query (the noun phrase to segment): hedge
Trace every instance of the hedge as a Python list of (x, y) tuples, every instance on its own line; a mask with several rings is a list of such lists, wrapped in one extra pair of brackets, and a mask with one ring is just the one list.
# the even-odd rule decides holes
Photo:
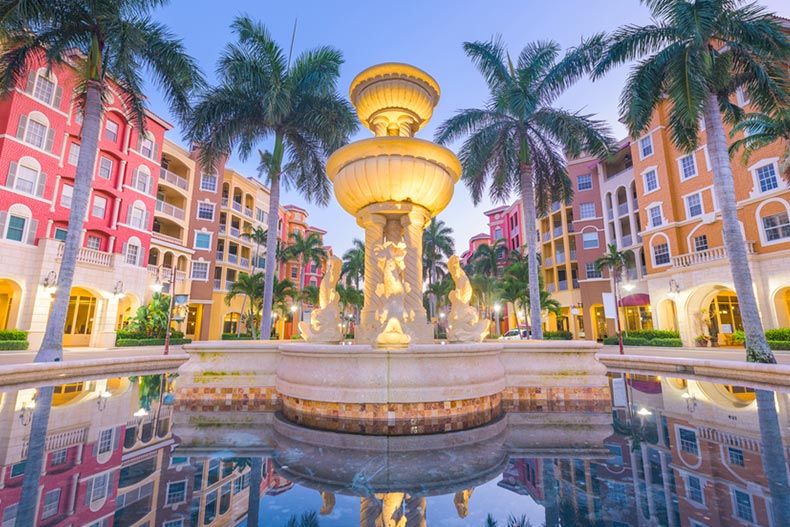
[(772, 341), (790, 341), (790, 328), (781, 328), (777, 329), (773, 329), (765, 330), (765, 335), (767, 340)]
[(771, 350), (790, 350), (790, 340), (768, 340), (768, 344)]
[(649, 345), (659, 347), (682, 347), (682, 340), (679, 338), (655, 338), (650, 341)]
[[(116, 346), (122, 346), (119, 342), (127, 340), (148, 340), (153, 339), (144, 333), (123, 329), (116, 330)], [(171, 341), (174, 339), (184, 339), (184, 333), (176, 330), (171, 330), (170, 337), (171, 335)], [(164, 338), (160, 339), (164, 341)]]
[(568, 331), (546, 331), (542, 333), (545, 340), (573, 340), (573, 334)]
[[(0, 330), (0, 341), (26, 341), (28, 333), (27, 331), (11, 329), (12, 330)], [(17, 349), (15, 348), (6, 348), (9, 349)]]
[(0, 350), (27, 350), (29, 346), (29, 342), (26, 340), (0, 340)]
[(238, 335), (234, 333), (223, 333), (221, 339), (224, 340), (251, 340), (253, 339), (252, 335), (243, 334), (239, 335)]
[[(145, 339), (118, 339), (116, 342), (116, 347), (150, 346), (160, 346), (165, 344), (165, 338), (147, 338)], [(170, 338), (170, 345), (178, 345), (191, 343), (193, 339), (185, 338)]]
[(675, 331), (650, 329), (648, 330), (640, 330), (628, 331), (628, 336), (631, 337), (641, 338), (649, 340), (658, 339), (676, 339), (680, 338), (679, 332)]

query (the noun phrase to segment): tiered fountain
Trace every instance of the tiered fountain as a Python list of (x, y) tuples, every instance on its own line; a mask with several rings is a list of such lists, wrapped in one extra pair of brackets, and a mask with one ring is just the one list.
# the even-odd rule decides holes
[(452, 308), (448, 318), (448, 342), (433, 342), (433, 331), (422, 306), (422, 232), (428, 222), (448, 205), (462, 168), (452, 151), (413, 136), (427, 123), (439, 98), (439, 87), (433, 78), (413, 66), (388, 62), (362, 71), (351, 84), (350, 97), (362, 122), (376, 137), (350, 144), (334, 153), (326, 165), (338, 202), (365, 229), (365, 272), (364, 303), (354, 345), (340, 345), (340, 313), (336, 291), (340, 260), (332, 259), (321, 286), (320, 305), (300, 327), (307, 343), (255, 342), (199, 342), (186, 347), (192, 358), (181, 368), (177, 388), (177, 400), (187, 410), (250, 407), (280, 409), (287, 420), (315, 428), (368, 434), (399, 435), (463, 430), (486, 424), (501, 416), (505, 405), (566, 405), (606, 400), (605, 370), (593, 357), (599, 345), (588, 342), (482, 342), (489, 326), (470, 305), (472, 289), (455, 256), (447, 264), (457, 288), (450, 294)]

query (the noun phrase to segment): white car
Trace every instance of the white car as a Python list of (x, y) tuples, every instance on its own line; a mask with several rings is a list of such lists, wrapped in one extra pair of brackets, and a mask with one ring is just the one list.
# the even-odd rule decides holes
[(511, 329), (504, 334), (499, 337), (500, 340), (513, 340), (528, 339), (528, 331), (525, 329), (521, 330), (515, 329)]

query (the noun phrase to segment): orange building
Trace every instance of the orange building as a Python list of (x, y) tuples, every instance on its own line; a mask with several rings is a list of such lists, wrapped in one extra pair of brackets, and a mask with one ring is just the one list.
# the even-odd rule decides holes
[[(639, 217), (645, 260), (646, 280), (655, 320), (660, 329), (678, 329), (685, 345), (693, 344), (697, 336), (710, 334), (719, 345), (730, 344), (735, 331), (743, 329), (739, 307), (723, 242), (720, 210), (714, 195), (704, 125), (700, 131), (700, 146), (687, 155), (672, 144), (668, 127), (668, 104), (662, 104), (655, 114), (649, 131), (631, 143), (636, 190), (640, 203)], [(790, 270), (786, 264), (790, 255), (790, 188), (780, 176), (778, 165), (783, 146), (777, 143), (756, 152), (747, 163), (738, 154), (731, 160), (739, 216), (747, 246), (757, 300), (764, 326), (770, 328), (790, 326)], [(748, 108), (748, 103), (739, 94), (737, 103)]]

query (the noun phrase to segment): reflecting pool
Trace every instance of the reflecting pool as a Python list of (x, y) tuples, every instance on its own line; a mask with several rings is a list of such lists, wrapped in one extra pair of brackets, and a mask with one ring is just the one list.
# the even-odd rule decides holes
[[(37, 494), (21, 495), (37, 387), (0, 391), (0, 515), (3, 527), (11, 527), (23, 506), (34, 506), (37, 526), (168, 527), (235, 525), (286, 526), (294, 517), (297, 525), (387, 527), (452, 526), (485, 526), (489, 515), (502, 527), (510, 516), (525, 517), (534, 526), (649, 526), (702, 527), (748, 525), (771, 526), (771, 495), (761, 456), (762, 440), (753, 388), (652, 375), (618, 374), (611, 377), (611, 400), (541, 406), (509, 403), (502, 417), (480, 428), (443, 434), (398, 437), (362, 436), (307, 429), (284, 420), (275, 407), (238, 408), (219, 412), (176, 406), (171, 393), (178, 378), (168, 375), (77, 381), (55, 387), (45, 447), (45, 459)], [(790, 424), (788, 393), (776, 393), (776, 409), (784, 437)]]

